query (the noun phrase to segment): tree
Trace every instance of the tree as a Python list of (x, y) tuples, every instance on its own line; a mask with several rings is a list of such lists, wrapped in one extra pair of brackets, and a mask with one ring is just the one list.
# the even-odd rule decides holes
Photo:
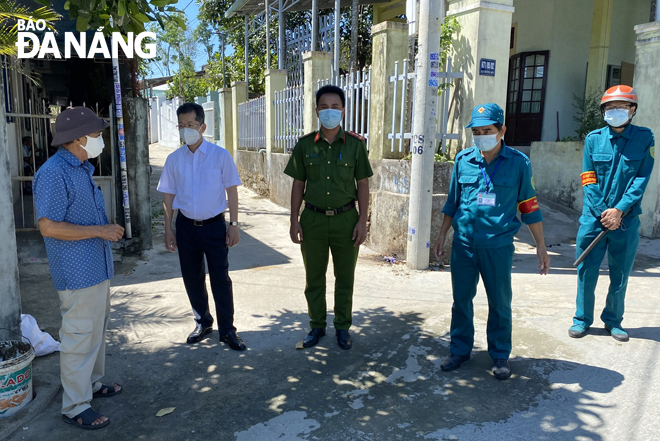
[(44, 20), (50, 30), (53, 30), (53, 23), (61, 18), (59, 14), (53, 10), (45, 6), (37, 9), (31, 9), (30, 7), (18, 4), (12, 0), (0, 0), (0, 55), (6, 55), (13, 56), (17, 55), (17, 49), (16, 44), (18, 40), (18, 20), (22, 20), (26, 21), (31, 20), (37, 21)]
[(353, 0), (351, 10), (351, 41), (350, 48), (351, 46), (350, 57), (350, 71), (355, 71), (357, 68), (358, 40), (358, 35), (359, 31), (358, 27), (358, 23), (360, 12), (360, 7), (358, 4), (358, 0)]
[(210, 23), (202, 19), (197, 27), (193, 33), (193, 38), (204, 46), (207, 52), (209, 62), (212, 59), (213, 55), (214, 44), (212, 42), (212, 37), (214, 34), (213, 28)]
[[(119, 32), (126, 36), (128, 32), (140, 33), (145, 31), (145, 25), (151, 21), (158, 22), (164, 28), (166, 19), (172, 19), (179, 22), (181, 19), (172, 15), (178, 11), (173, 5), (178, 1), (176, 0), (67, 0), (64, 5), (64, 9), (68, 11), (70, 18), (76, 20), (76, 28), (80, 33), (91, 29), (99, 29), (103, 26), (103, 33), (108, 36), (113, 32)], [(45, 6), (49, 6), (53, 0), (35, 0)], [(113, 26), (109, 25), (111, 16), (113, 20)]]

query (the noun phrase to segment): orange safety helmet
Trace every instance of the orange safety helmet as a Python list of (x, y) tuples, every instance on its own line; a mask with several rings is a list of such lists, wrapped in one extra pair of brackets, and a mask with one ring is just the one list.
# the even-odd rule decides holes
[(610, 88), (605, 92), (601, 100), (601, 106), (609, 102), (616, 101), (622, 101), (629, 102), (637, 106), (638, 101), (638, 97), (636, 91), (632, 87), (625, 85), (618, 85)]

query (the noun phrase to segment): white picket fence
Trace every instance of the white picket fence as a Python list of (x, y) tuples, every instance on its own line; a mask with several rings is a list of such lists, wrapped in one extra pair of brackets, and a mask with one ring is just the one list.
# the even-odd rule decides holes
[[(338, 86), (344, 91), (346, 100), (344, 118), (342, 122), (342, 126), (345, 130), (354, 132), (366, 138), (367, 150), (369, 147), (369, 128), (371, 108), (371, 67), (365, 67), (362, 71), (350, 72), (339, 77), (339, 82)], [(317, 90), (326, 85), (331, 84), (331, 79), (318, 81)]]
[(242, 150), (251, 150), (258, 151), (266, 148), (266, 135), (265, 131), (266, 125), (266, 105), (265, 96), (264, 96), (239, 104), (239, 139), (238, 148)]
[(273, 102), (275, 118), (275, 136), (274, 134), (275, 147), (281, 148), (286, 153), (290, 153), (293, 149), (299, 137), (304, 134), (304, 85), (285, 88), (284, 90), (275, 92), (275, 98)]
[[(400, 107), (399, 116), (395, 110), (392, 115), (391, 132), (387, 134), (391, 142), (391, 151), (394, 153), (396, 140), (398, 140), (398, 152), (404, 152), (406, 145), (405, 140), (410, 140), (412, 136), (411, 132), (406, 132), (406, 126), (412, 129), (415, 112), (415, 86), (416, 72), (408, 72), (408, 60), (403, 60), (402, 69), (399, 74), (399, 62), (395, 62), (394, 75), (389, 77), (389, 82), (393, 84), (394, 90), (392, 108)], [(447, 140), (459, 139), (460, 135), (447, 132), (450, 106), (450, 97), (451, 83), (453, 79), (463, 78), (463, 72), (452, 72), (452, 58), (448, 56), (445, 71), (439, 73), (440, 81), (440, 87), (444, 88), (439, 100), (439, 111), (437, 123), (436, 139), (442, 141), (442, 150), (444, 154)], [(409, 102), (412, 102), (412, 110), (408, 115), (406, 111)], [(408, 87), (412, 85), (412, 93), (408, 94)]]

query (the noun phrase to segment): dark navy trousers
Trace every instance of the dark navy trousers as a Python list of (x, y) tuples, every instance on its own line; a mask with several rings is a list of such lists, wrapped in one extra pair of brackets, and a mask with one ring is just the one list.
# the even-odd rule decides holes
[(191, 220), (179, 213), (176, 220), (176, 238), (181, 271), (186, 291), (195, 315), (195, 320), (203, 326), (208, 327), (213, 326), (213, 318), (210, 313), (208, 301), (208, 294), (205, 281), (206, 277), (204, 257), (208, 266), (211, 288), (216, 307), (216, 312), (220, 336), (236, 330), (233, 324), (234, 311), (232, 282), (228, 270), (228, 248), (226, 244), (226, 225), (223, 218), (211, 223), (196, 227)]

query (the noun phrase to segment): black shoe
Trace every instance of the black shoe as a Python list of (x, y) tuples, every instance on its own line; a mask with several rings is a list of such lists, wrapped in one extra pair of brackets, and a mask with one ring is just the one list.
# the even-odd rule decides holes
[(351, 349), (353, 341), (348, 331), (349, 330), (336, 330), (337, 341), (340, 348), (345, 349)]
[(212, 326), (207, 327), (203, 327), (201, 324), (197, 323), (194, 331), (188, 336), (187, 341), (188, 344), (193, 344), (203, 340), (206, 335), (210, 334), (213, 330)]
[(321, 337), (325, 336), (326, 332), (325, 333), (325, 328), (312, 328), (310, 332), (306, 335), (303, 341), (303, 347), (308, 348), (317, 345)]
[(220, 337), (220, 342), (228, 344), (231, 349), (238, 351), (245, 351), (247, 348), (243, 340), (239, 337), (235, 331), (229, 333)]
[(491, 370), (496, 378), (501, 380), (508, 379), (511, 375), (511, 370), (508, 361), (503, 359), (494, 359), (493, 362), (493, 366)]
[(459, 368), (462, 364), (466, 362), (470, 359), (470, 355), (463, 356), (451, 353), (443, 359), (440, 366), (442, 371), (451, 371)]

